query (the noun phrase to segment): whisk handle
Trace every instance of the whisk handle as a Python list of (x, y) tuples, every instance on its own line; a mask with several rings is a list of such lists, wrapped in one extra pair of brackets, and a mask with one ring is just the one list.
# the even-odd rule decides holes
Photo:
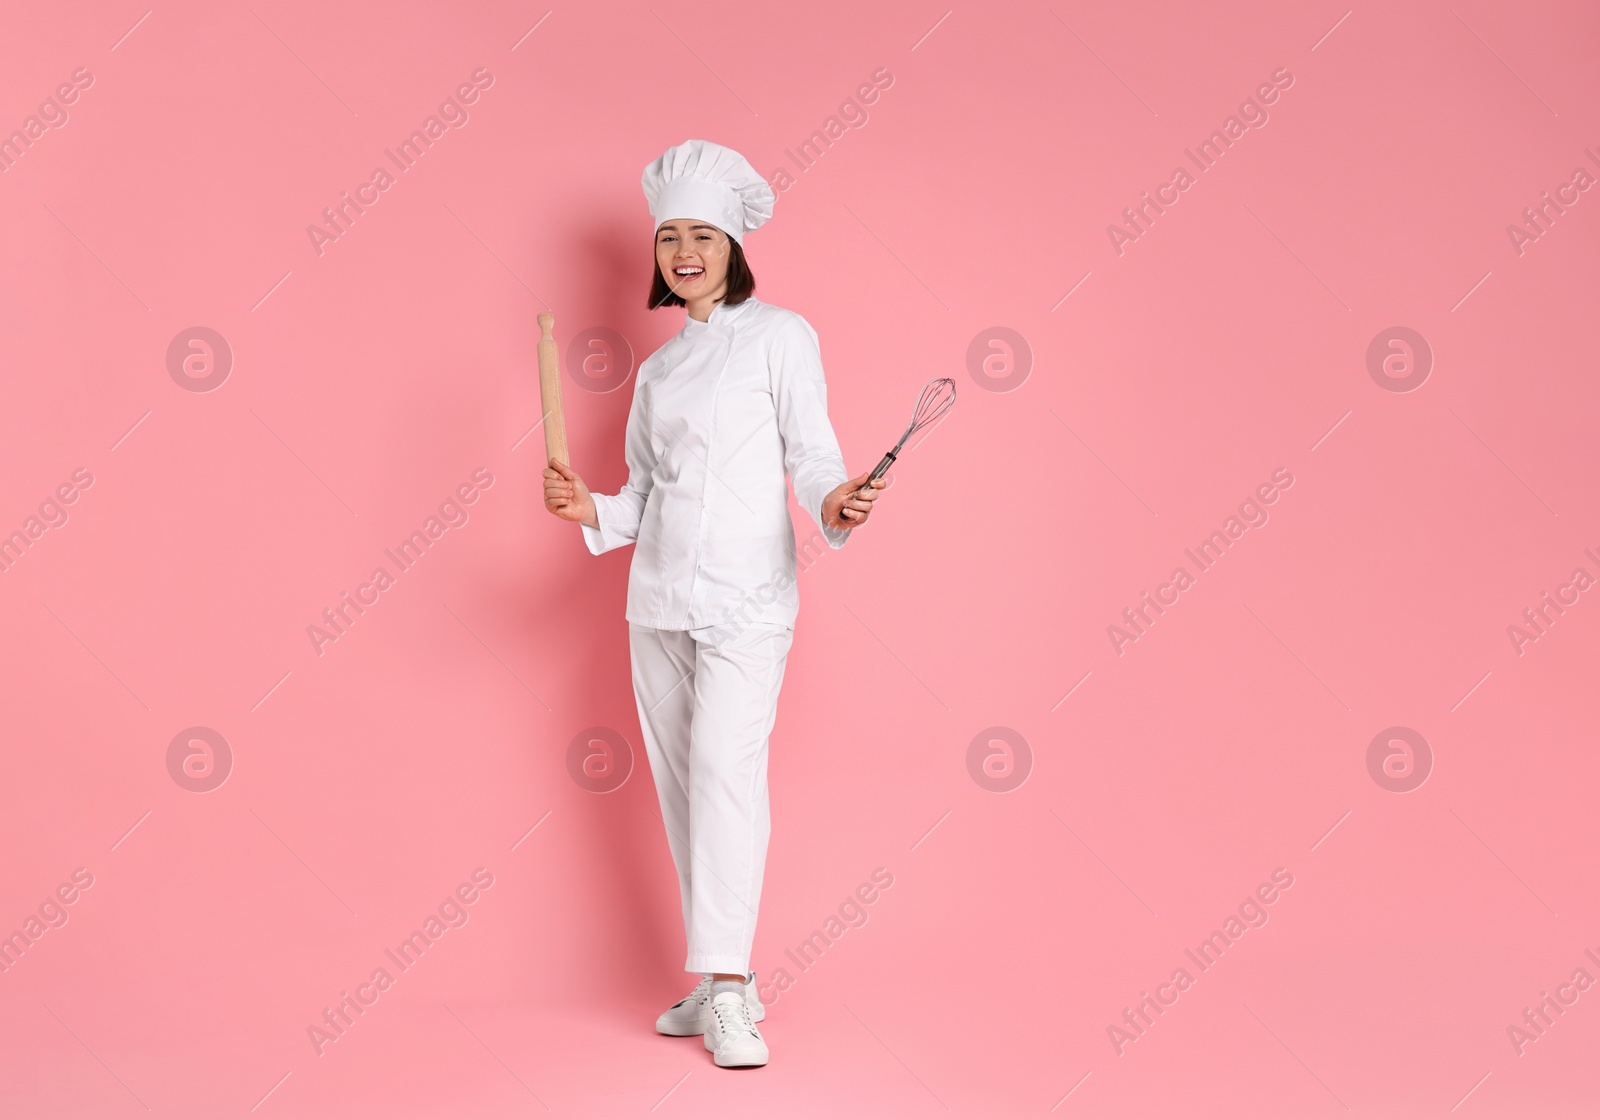
[(897, 458), (895, 451), (890, 451), (881, 459), (868, 478), (868, 483), (885, 475)]
[[(884, 476), (896, 460), (896, 452), (891, 449), (880, 461), (868, 477), (867, 481), (868, 485), (874, 480)], [(862, 491), (858, 489), (855, 493), (859, 494)]]

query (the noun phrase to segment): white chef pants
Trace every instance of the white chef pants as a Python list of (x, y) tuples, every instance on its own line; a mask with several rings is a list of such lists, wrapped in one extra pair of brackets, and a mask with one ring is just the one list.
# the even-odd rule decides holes
[(686, 972), (744, 974), (748, 971), (770, 830), (767, 775), (768, 745), (793, 628), (773, 623), (753, 623), (688, 630), (661, 630), (629, 623), (632, 678), (643, 737), (678, 878), (687, 943)]

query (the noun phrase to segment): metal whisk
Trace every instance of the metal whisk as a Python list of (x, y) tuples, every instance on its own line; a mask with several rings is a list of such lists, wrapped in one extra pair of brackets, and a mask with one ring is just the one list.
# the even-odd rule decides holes
[(927, 381), (918, 397), (910, 424), (893, 449), (886, 453), (868, 477), (868, 483), (883, 476), (890, 468), (911, 435), (929, 426), (944, 416), (954, 404), (956, 393), (955, 381), (950, 378), (938, 378)]

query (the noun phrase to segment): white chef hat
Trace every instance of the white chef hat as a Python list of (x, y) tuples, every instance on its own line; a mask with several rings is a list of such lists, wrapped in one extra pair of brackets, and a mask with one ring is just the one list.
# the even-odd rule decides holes
[(740, 153), (709, 141), (691, 139), (669, 149), (644, 169), (641, 182), (656, 228), (670, 219), (691, 218), (712, 223), (742, 245), (744, 234), (761, 226), (771, 217), (775, 198), (773, 190)]

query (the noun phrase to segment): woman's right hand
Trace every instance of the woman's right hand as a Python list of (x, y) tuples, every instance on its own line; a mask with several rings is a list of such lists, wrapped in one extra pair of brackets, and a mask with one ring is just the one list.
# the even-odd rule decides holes
[(599, 527), (595, 504), (588, 488), (579, 476), (557, 458), (551, 457), (544, 473), (545, 509), (561, 519)]

